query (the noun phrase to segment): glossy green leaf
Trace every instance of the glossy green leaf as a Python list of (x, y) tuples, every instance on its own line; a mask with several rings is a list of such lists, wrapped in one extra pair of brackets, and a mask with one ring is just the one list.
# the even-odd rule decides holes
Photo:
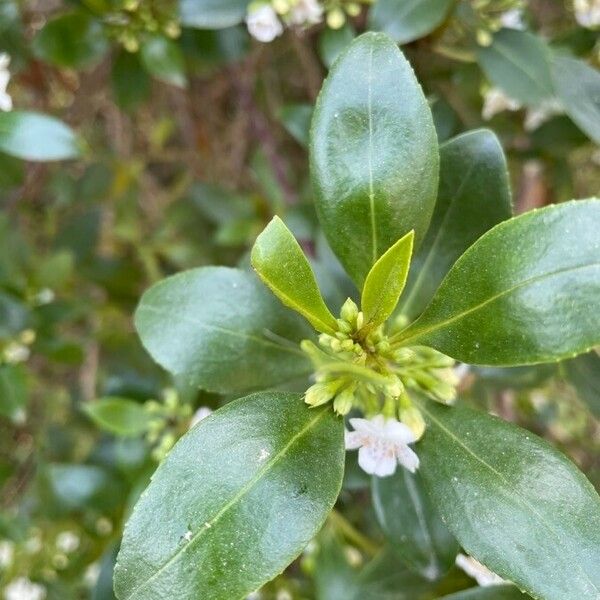
[(101, 23), (81, 12), (74, 12), (60, 15), (50, 20), (34, 38), (32, 44), (33, 50), (37, 57), (59, 67), (78, 68), (88, 68), (100, 61), (108, 49), (108, 43), (105, 37)]
[(320, 34), (318, 42), (319, 55), (325, 66), (329, 69), (338, 57), (353, 40), (356, 36), (356, 32), (351, 23), (347, 21), (344, 26), (338, 29), (324, 28)]
[(600, 72), (583, 61), (565, 56), (554, 56), (552, 62), (552, 76), (557, 93), (567, 113), (571, 118), (593, 141), (600, 144)]
[(250, 0), (179, 0), (179, 5), (181, 21), (184, 26), (202, 29), (220, 29), (232, 26), (241, 23), (246, 13), (246, 8)]
[(302, 550), (320, 528), (336, 500), (341, 486), (344, 459), (343, 420), (336, 418), (330, 408), (310, 409), (304, 404), (301, 395), (263, 392), (230, 403), (199, 423), (178, 442), (154, 475), (151, 483), (136, 506), (126, 527), (115, 573), (115, 589), (119, 600), (162, 600), (176, 589), (181, 599), (241, 600), (281, 572)]
[(146, 411), (140, 403), (128, 399), (115, 397), (108, 397), (83, 404), (82, 408), (87, 415), (103, 430), (122, 436), (138, 436), (144, 434), (147, 430), (148, 425), (151, 419), (151, 415)]
[(356, 39), (335, 63), (324, 85), (316, 105), (311, 132), (311, 169), (319, 218), (330, 245), (348, 272), (360, 288), (371, 267), (384, 252), (413, 228), (417, 242), (423, 238), (432, 214), (437, 190), (439, 160), (436, 135), (430, 109), (410, 66), (397, 47), (385, 34), (366, 33)]
[(503, 29), (494, 35), (492, 44), (487, 47), (479, 47), (477, 53), (477, 59), (485, 74), (493, 85), (500, 88), (509, 96), (525, 104), (535, 105), (553, 96), (554, 91), (550, 69), (550, 51), (541, 39), (528, 32), (512, 29)]
[(10, 112), (0, 112), (0, 150), (12, 156), (31, 161), (50, 161), (74, 158), (79, 155), (79, 147), (74, 133), (67, 125), (55, 118), (32, 112), (12, 111)]
[(579, 396), (585, 403), (596, 417), (600, 420), (600, 357), (595, 350), (589, 353), (561, 363), (561, 367), (568, 381), (573, 384)]
[(416, 40), (429, 34), (443, 22), (454, 4), (453, 0), (378, 0), (374, 5), (369, 14), (369, 28), (378, 31), (383, 31), (398, 43), (403, 44)]
[(252, 249), (251, 258), (252, 265), (262, 280), (284, 304), (304, 316), (318, 331), (332, 334), (337, 331), (337, 322), (327, 307), (321, 295), (312, 269), (296, 239), (279, 217), (274, 217), (257, 239)]
[(431, 299), (449, 269), (465, 250), (489, 229), (498, 223), (509, 218), (512, 214), (510, 186), (505, 158), (499, 142), (495, 135), (487, 130), (476, 130), (457, 136), (440, 147), (440, 180), (438, 197), (429, 231), (419, 251), (413, 259), (406, 292), (402, 300), (402, 313), (413, 319), (419, 315)]
[(512, 585), (493, 585), (486, 587), (476, 587), (440, 598), (439, 600), (526, 600), (530, 597), (522, 593), (519, 589)]
[(151, 75), (168, 84), (184, 88), (187, 84), (183, 54), (179, 45), (172, 40), (160, 35), (155, 35), (145, 40), (140, 49), (140, 54), (142, 62), (146, 69)]
[(311, 334), (311, 330), (293, 313), (287, 310), (253, 274), (236, 269), (221, 267), (205, 267), (184, 272), (166, 279), (150, 288), (143, 296), (135, 314), (135, 325), (144, 345), (155, 361), (175, 375), (182, 377), (191, 385), (220, 393), (237, 393), (281, 384), (308, 373), (310, 366), (297, 344)]
[(428, 423), (426, 433), (416, 448), (421, 460), (420, 470), (432, 499), (445, 522), (466, 551), (494, 572), (537, 597), (546, 600), (578, 600), (598, 597), (600, 591), (600, 498), (590, 483), (567, 458), (537, 436), (495, 417), (463, 407), (445, 407), (432, 402), (419, 402)]
[(429, 580), (436, 580), (453, 565), (459, 549), (458, 545), (432, 504), (425, 490), (420, 473), (413, 475), (405, 469), (400, 469), (394, 476), (383, 478), (374, 477), (372, 481), (372, 490), (373, 504), (378, 521), (383, 530), (392, 549), (413, 569)]
[(581, 200), (548, 207), (527, 213), (497, 225), (469, 248), (450, 270), (432, 301), (418, 320), (395, 338), (405, 344), (422, 344), (431, 346), (461, 361), (473, 364), (507, 366), (552, 362), (588, 351), (600, 341), (600, 200)]
[(361, 308), (364, 314), (365, 323), (375, 327), (385, 322), (394, 310), (405, 286), (411, 261), (414, 238), (414, 232), (410, 231), (385, 252), (372, 267), (366, 278), (361, 297)]

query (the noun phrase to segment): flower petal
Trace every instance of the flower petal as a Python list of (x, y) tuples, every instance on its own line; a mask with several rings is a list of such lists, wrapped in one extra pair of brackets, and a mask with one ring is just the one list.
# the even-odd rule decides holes
[(380, 444), (367, 447), (361, 447), (358, 454), (358, 461), (359, 465), (366, 473), (382, 477), (393, 475), (395, 473), (397, 464), (394, 454), (387, 448)]
[(396, 454), (399, 465), (400, 464), (412, 473), (413, 473), (419, 468), (420, 461), (416, 453), (412, 449), (405, 445), (398, 445), (396, 448)]

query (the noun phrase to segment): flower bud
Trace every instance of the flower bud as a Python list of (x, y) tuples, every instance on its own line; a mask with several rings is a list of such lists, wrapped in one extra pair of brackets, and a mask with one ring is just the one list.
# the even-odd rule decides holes
[(415, 436), (416, 440), (419, 440), (422, 436), (425, 430), (426, 426), (424, 419), (420, 410), (411, 404), (411, 405), (400, 409), (400, 420), (409, 427)]
[(359, 312), (358, 307), (354, 301), (350, 298), (347, 298), (342, 307), (340, 313), (342, 319), (351, 325), (355, 324)]
[(333, 407), (336, 413), (343, 416), (349, 413), (353, 406), (354, 402), (354, 394), (356, 387), (355, 383), (343, 389), (335, 398), (333, 403)]

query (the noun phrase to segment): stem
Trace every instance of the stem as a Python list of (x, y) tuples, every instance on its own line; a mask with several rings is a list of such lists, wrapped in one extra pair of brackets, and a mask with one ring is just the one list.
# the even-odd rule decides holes
[(372, 556), (376, 555), (379, 550), (378, 546), (368, 538), (361, 533), (340, 513), (335, 509), (329, 514), (329, 519), (340, 532), (359, 549)]

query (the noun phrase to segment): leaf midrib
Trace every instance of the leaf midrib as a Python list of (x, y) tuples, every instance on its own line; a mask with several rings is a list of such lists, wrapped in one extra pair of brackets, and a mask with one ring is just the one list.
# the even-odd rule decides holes
[(309, 432), (321, 419), (328, 414), (328, 410), (324, 409), (318, 415), (313, 418), (299, 431), (295, 434), (281, 450), (256, 473), (254, 477), (243, 486), (215, 515), (205, 522), (203, 526), (184, 546), (180, 546), (174, 554), (153, 574), (128, 595), (124, 597), (124, 600), (129, 600), (135, 596), (163, 573), (169, 566), (175, 562), (201, 539), (203, 534), (208, 531), (231, 509), (260, 482), (262, 478), (280, 462), (286, 455), (292, 446)]

